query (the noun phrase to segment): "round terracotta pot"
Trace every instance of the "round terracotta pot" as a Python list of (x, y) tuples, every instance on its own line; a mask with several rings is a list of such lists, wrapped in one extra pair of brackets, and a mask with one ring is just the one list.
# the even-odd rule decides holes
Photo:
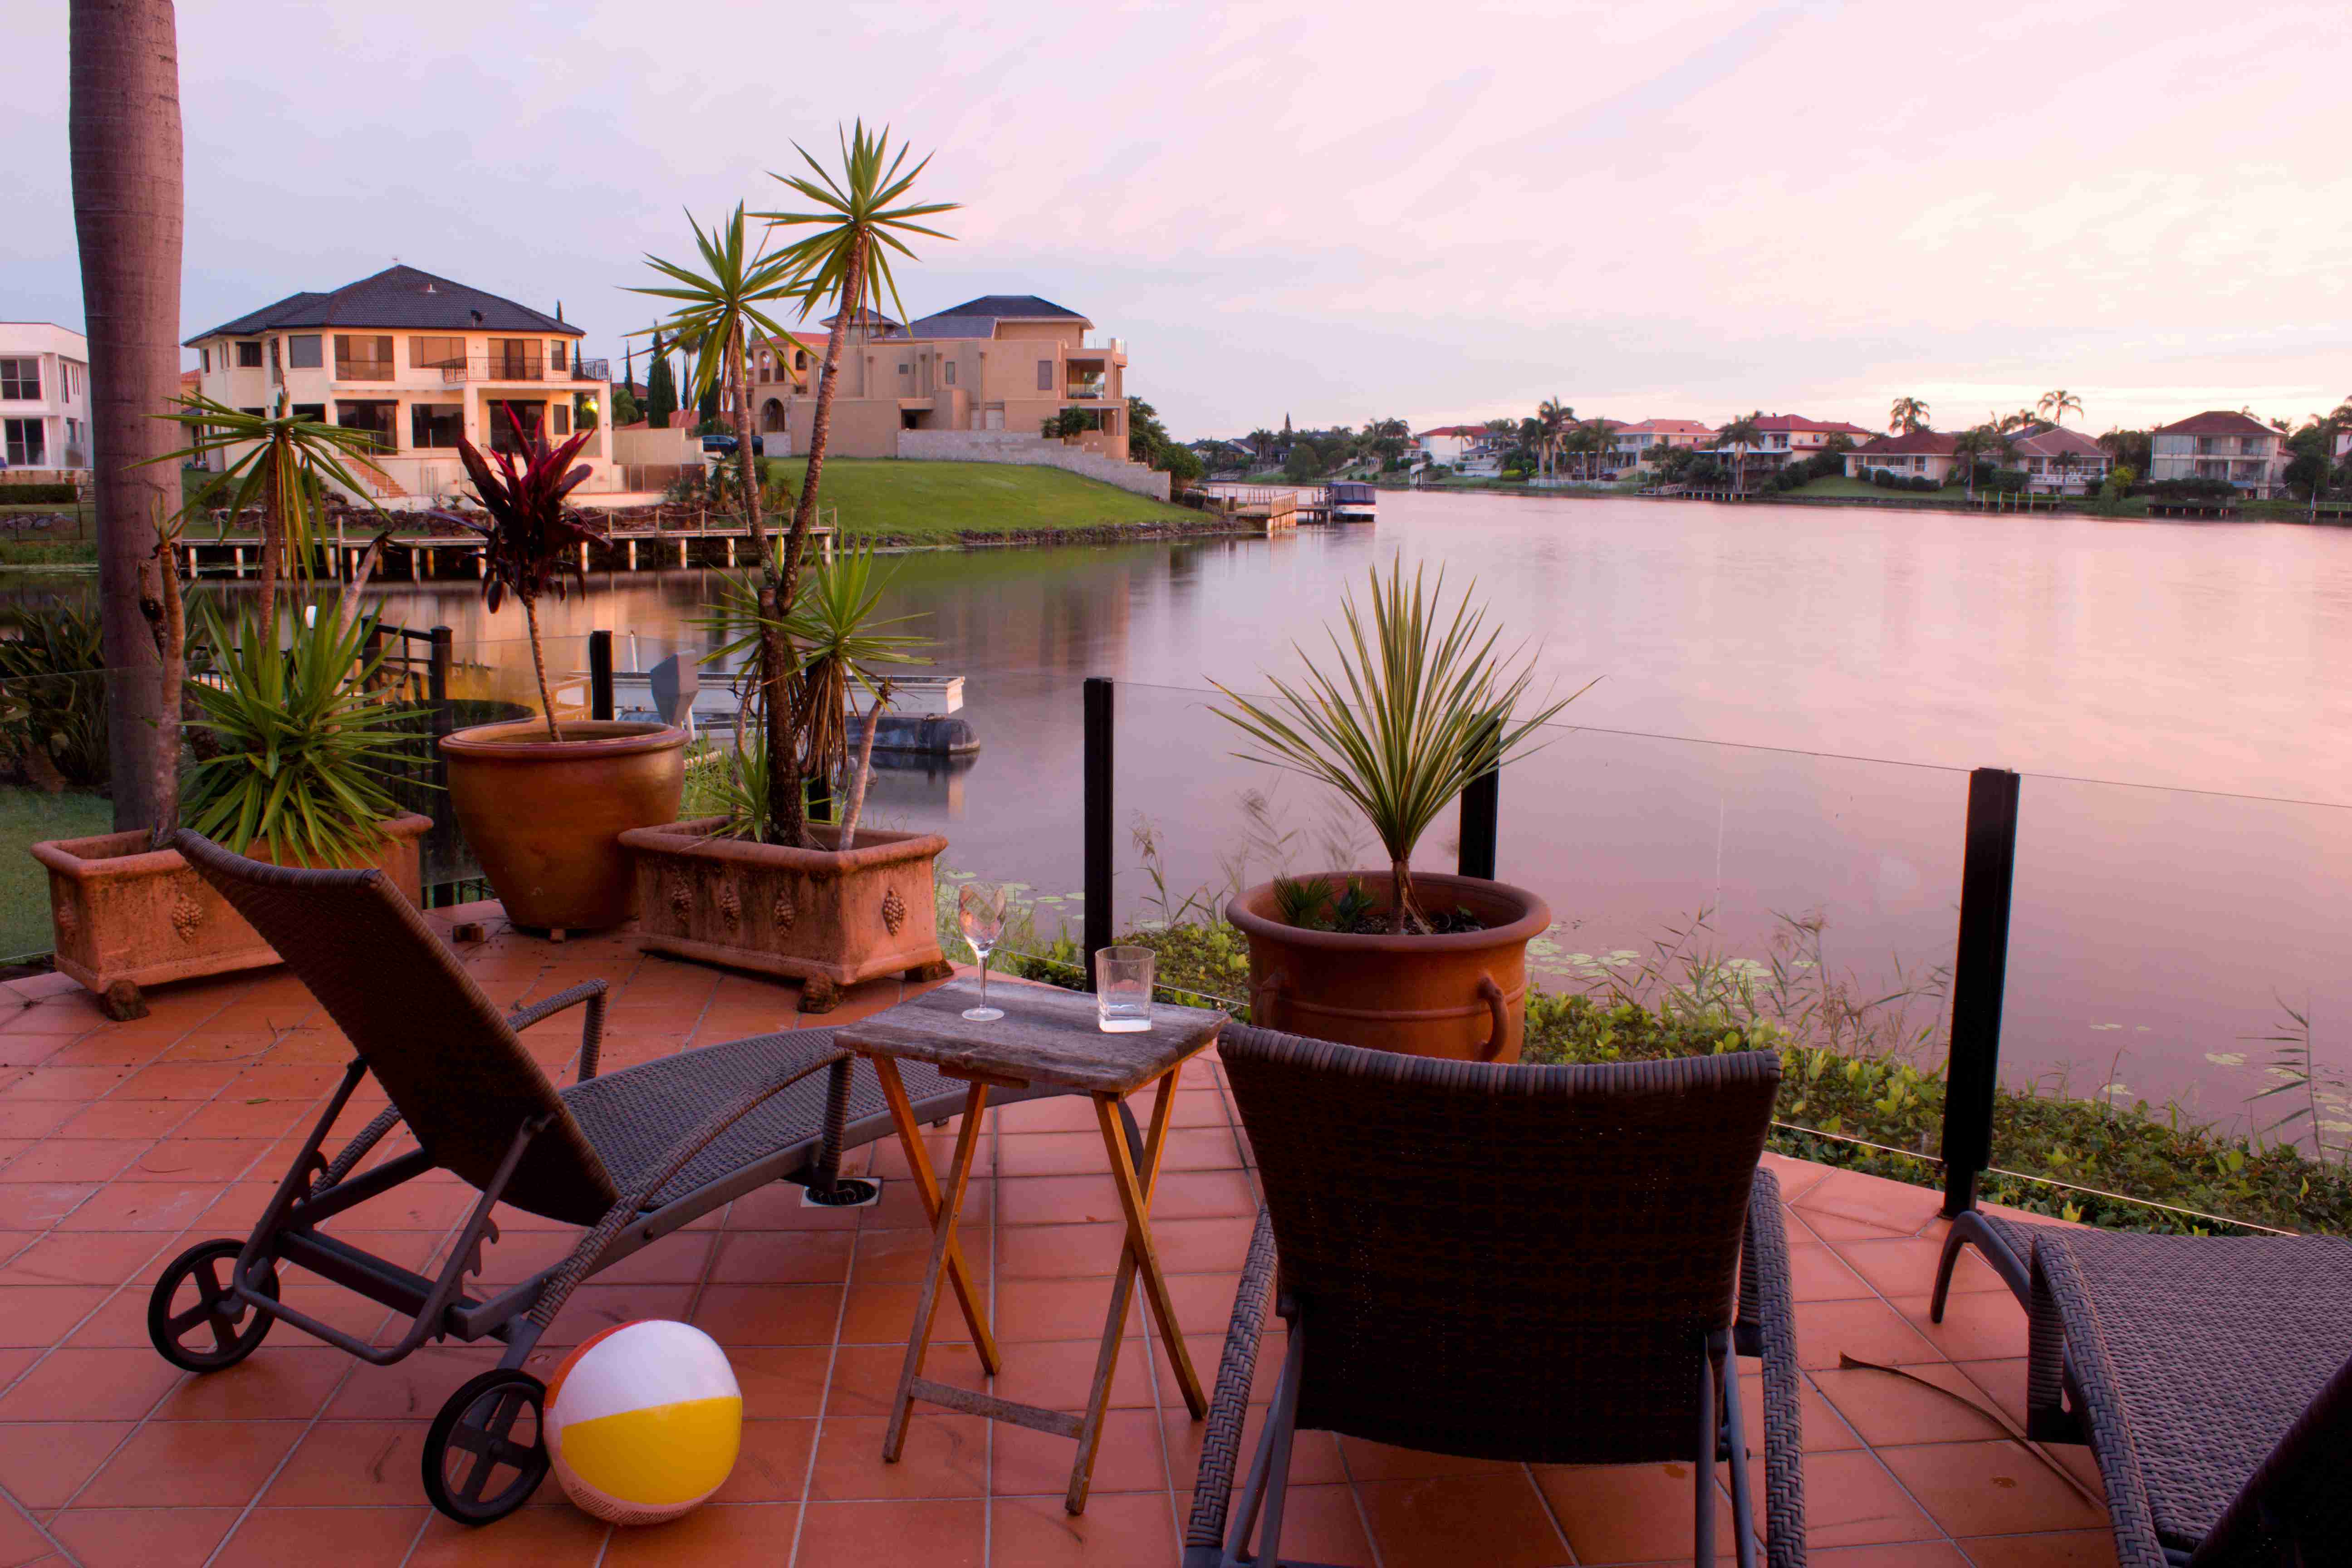
[(460, 828), (511, 921), (521, 926), (559, 930), (596, 930), (621, 924), (635, 913), (633, 858), (617, 836), (628, 829), (674, 821), (682, 794), (685, 730), (657, 723), (593, 721), (567, 721), (562, 742), (549, 741), (543, 721), (534, 718), (458, 730), (438, 742), (447, 765), (449, 793)]
[[(1422, 872), (1413, 878), (1417, 901), (1425, 909), (1467, 908), (1487, 925), (1483, 931), (1443, 935), (1367, 935), (1301, 929), (1280, 921), (1271, 882), (1250, 889), (1229, 902), (1225, 915), (1250, 943), (1252, 1019), (1258, 1026), (1355, 1046), (1434, 1058), (1509, 1062), (1518, 1058), (1524, 1026), (1527, 944), (1552, 923), (1549, 905), (1529, 890), (1495, 881)], [(1299, 879), (1322, 881), (1336, 892), (1354, 876), (1389, 909), (1391, 876), (1381, 872), (1319, 872)]]

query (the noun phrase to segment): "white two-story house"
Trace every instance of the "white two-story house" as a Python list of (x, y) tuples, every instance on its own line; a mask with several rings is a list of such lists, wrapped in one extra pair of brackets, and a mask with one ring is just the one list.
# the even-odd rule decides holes
[(0, 457), (5, 459), (6, 478), (47, 480), (84, 479), (90, 466), (89, 356), (86, 340), (81, 333), (47, 322), (0, 322)]
[(583, 428), (594, 433), (580, 455), (592, 475), (573, 494), (583, 499), (623, 488), (611, 447), (609, 362), (580, 358), (581, 328), (528, 307), (406, 266), (396, 266), (333, 291), (299, 293), (193, 337), (202, 393), (215, 402), (252, 412), (275, 412), (282, 397), (296, 415), (371, 432), (375, 442), (370, 465), (353, 469), (377, 502), (394, 508), (432, 504), (456, 495), (467, 480), (457, 449), (460, 437), (493, 452), (515, 447), (515, 421), (558, 442)]
[(2153, 430), (2149, 481), (2190, 479), (2221, 479), (2259, 500), (2284, 492), (2284, 473), (2289, 456), (2284, 438), (2277, 431), (2245, 414), (2210, 410)]

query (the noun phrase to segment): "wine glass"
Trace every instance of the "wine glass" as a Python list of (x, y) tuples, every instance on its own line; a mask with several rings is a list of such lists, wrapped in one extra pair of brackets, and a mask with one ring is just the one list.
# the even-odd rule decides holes
[(1002, 936), (1006, 907), (1006, 895), (1003, 888), (968, 882), (959, 891), (959, 923), (961, 931), (978, 959), (981, 968), (980, 1004), (961, 1015), (967, 1021), (982, 1022), (1003, 1018), (1003, 1011), (988, 1005), (986, 994), (989, 957)]

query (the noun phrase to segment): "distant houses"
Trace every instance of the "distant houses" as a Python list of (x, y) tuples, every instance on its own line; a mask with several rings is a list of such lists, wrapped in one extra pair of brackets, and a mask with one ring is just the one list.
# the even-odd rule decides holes
[(1875, 436), (1845, 454), (1846, 477), (1868, 481), (1874, 472), (1888, 472), (1899, 478), (1924, 478), (1939, 486), (1949, 479), (1957, 465), (1955, 437), (1949, 434), (1929, 431)]
[(90, 464), (89, 349), (81, 332), (44, 321), (40, 322), (0, 322), (0, 458), (5, 458), (4, 468), (21, 479), (83, 479)]
[(1610, 466), (1621, 472), (1645, 468), (1643, 454), (1654, 447), (1695, 448), (1711, 441), (1716, 427), (1693, 420), (1652, 417), (1615, 427), (1611, 434)]
[(1437, 427), (1418, 434), (1415, 438), (1417, 447), (1432, 463), (1458, 468), (1474, 449), (1484, 452), (1490, 433), (1481, 425), (1455, 425)]
[(2245, 414), (2211, 410), (2152, 430), (2149, 480), (2187, 479), (2222, 480), (2256, 500), (2284, 493), (2284, 469), (2290, 458), (2284, 438), (2275, 430)]
[(2096, 441), (2083, 434), (2053, 424), (2011, 438), (2011, 467), (2023, 470), (2029, 490), (2050, 494), (2086, 494), (2100, 489), (2112, 467), (2112, 458)]

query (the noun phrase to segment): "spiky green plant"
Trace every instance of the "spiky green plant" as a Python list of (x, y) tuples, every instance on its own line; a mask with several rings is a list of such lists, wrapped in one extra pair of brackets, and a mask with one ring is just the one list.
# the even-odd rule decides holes
[(1277, 913), (1285, 924), (1302, 929), (1321, 929), (1329, 920), (1326, 912), (1331, 904), (1331, 890), (1328, 883), (1317, 877), (1298, 880), (1278, 873), (1273, 880), (1273, 893)]
[(1276, 696), (1263, 704), (1218, 684), (1229, 706), (1212, 709), (1247, 735), (1253, 748), (1234, 754), (1328, 784), (1362, 814), (1390, 860), (1396, 931), (1426, 930), (1412, 892), (1409, 859), (1423, 831), (1473, 779), (1535, 749), (1538, 731), (1588, 687), (1517, 717), (1533, 687), (1532, 658), (1507, 675), (1502, 666), (1525, 651), (1498, 652), (1499, 629), (1487, 630), (1484, 609), (1474, 610), (1466, 589), (1446, 616), (1443, 606), (1444, 574), (1431, 585), (1418, 568), (1409, 592), (1394, 559), (1384, 586), (1378, 570), (1370, 571), (1368, 613), (1352, 598), (1343, 606), (1348, 640), (1330, 631), (1337, 676), (1309, 666), (1300, 687), (1270, 677)]
[(369, 689), (385, 657), (374, 641), (374, 616), (342, 621), (331, 602), (311, 607), (289, 603), (290, 644), (281, 652), (278, 636), (250, 608), (226, 617), (207, 602), (199, 612), (213, 660), (213, 678), (189, 686), (202, 715), (194, 724), (219, 743), (218, 754), (195, 765), (182, 786), (183, 815), (187, 826), (242, 854), (259, 842), (278, 862), (322, 866), (356, 864), (381, 846), (383, 823), (400, 810), (390, 786), (409, 740), (401, 728), (421, 711), (395, 706)]
[(310, 575), (328, 480), (363, 499), (369, 489), (351, 471), (353, 466), (383, 479), (370, 458), (382, 449), (373, 432), (292, 416), (286, 392), (281, 389), (276, 416), (245, 411), (194, 394), (183, 399), (178, 412), (162, 416), (184, 426), (191, 445), (150, 461), (201, 462), (216, 453), (227, 458), (225, 469), (193, 496), (191, 507), (226, 505), (231, 519), (257, 508), (261, 521), (260, 614), (265, 624), (275, 622), (277, 588), (290, 558), (297, 574)]

